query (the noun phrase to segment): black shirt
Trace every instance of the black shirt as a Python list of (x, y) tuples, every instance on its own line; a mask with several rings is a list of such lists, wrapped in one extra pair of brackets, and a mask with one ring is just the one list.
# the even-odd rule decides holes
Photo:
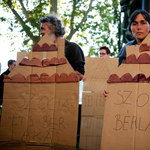
[(4, 98), (3, 97), (3, 90), (4, 86), (3, 77), (4, 74), (7, 75), (10, 73), (9, 69), (8, 69), (0, 75), (0, 99)]
[(72, 67), (73, 69), (79, 72), (84, 75), (85, 71), (84, 67), (85, 63), (85, 60), (84, 55), (82, 50), (76, 43), (70, 42), (67, 40), (65, 40), (65, 56)]

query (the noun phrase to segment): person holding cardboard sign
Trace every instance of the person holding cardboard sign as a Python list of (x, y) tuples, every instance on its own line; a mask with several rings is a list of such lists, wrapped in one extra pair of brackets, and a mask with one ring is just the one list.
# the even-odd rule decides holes
[[(54, 12), (42, 18), (40, 18), (41, 28), (40, 35), (42, 35), (42, 36), (46, 33), (47, 33), (57, 47), (57, 40), (61, 38), (62, 38), (65, 33), (65, 28), (62, 21), (58, 19), (57, 15)], [(70, 42), (69, 41), (65, 39), (65, 56), (70, 64), (71, 64), (72, 68), (74, 69), (80, 80), (82, 80), (85, 71), (84, 67), (85, 63), (84, 55), (82, 50), (76, 43)]]
[[(135, 45), (135, 49), (139, 46), (149, 33), (150, 29), (150, 15), (147, 11), (139, 9), (137, 10), (135, 10), (131, 15), (129, 20), (129, 24), (128, 29), (129, 31), (135, 39), (136, 40), (133, 40), (127, 43), (120, 51), (119, 56), (118, 54), (119, 60), (118, 66), (119, 66), (125, 61), (126, 57), (126, 46)], [(107, 95), (108, 97), (108, 92), (105, 88), (103, 95), (104, 95), (104, 99), (106, 100)]]
[(126, 46), (135, 45), (135, 50), (139, 44), (140, 45), (145, 38), (149, 33), (150, 29), (150, 15), (147, 11), (139, 9), (140, 10), (135, 10), (131, 15), (130, 19), (129, 20), (129, 24), (128, 29), (129, 31), (135, 39), (136, 40), (133, 40), (127, 43), (120, 51), (119, 56), (118, 54), (119, 59), (119, 63), (118, 66), (121, 65), (126, 58)]
[(2, 105), (3, 93), (4, 84), (3, 80), (3, 76), (4, 74), (7, 75), (16, 67), (16, 61), (14, 60), (9, 60), (8, 63), (8, 69), (0, 75), (0, 107)]

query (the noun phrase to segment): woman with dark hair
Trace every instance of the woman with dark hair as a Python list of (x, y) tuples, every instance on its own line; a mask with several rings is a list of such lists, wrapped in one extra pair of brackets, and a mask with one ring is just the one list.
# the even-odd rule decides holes
[[(140, 10), (135, 10), (130, 17), (129, 22), (129, 24), (128, 29), (130, 33), (131, 31), (132, 36), (136, 39), (134, 40), (133, 40), (127, 43), (120, 51), (119, 56), (118, 54), (119, 60), (118, 66), (120, 66), (126, 58), (126, 46), (135, 45), (135, 49), (139, 46), (149, 33), (150, 29), (150, 15), (147, 11), (139, 9)], [(108, 91), (106, 90), (104, 90), (104, 98), (106, 101), (106, 97), (108, 96)]]
[(119, 63), (118, 66), (120, 66), (122, 62), (126, 59), (126, 46), (135, 45), (135, 50), (137, 47), (137, 46), (141, 44), (141, 43), (145, 38), (148, 34), (150, 29), (150, 15), (147, 11), (139, 9), (140, 10), (135, 10), (131, 15), (129, 21), (128, 29), (129, 31), (135, 39), (136, 40), (133, 40), (127, 43), (120, 51), (119, 56), (118, 54), (119, 59)]

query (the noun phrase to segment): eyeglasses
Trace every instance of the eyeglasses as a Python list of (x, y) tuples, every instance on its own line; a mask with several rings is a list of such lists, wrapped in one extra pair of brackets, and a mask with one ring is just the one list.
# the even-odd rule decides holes
[(100, 53), (100, 55), (107, 55), (107, 53)]

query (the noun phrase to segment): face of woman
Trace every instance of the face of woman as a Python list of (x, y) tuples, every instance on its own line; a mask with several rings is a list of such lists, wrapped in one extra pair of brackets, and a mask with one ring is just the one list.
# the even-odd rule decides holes
[(135, 38), (137, 42), (137, 44), (140, 44), (143, 40), (148, 34), (150, 29), (150, 25), (149, 24), (144, 18), (142, 15), (143, 14), (138, 14), (133, 22), (132, 21), (131, 28), (132, 34)]

